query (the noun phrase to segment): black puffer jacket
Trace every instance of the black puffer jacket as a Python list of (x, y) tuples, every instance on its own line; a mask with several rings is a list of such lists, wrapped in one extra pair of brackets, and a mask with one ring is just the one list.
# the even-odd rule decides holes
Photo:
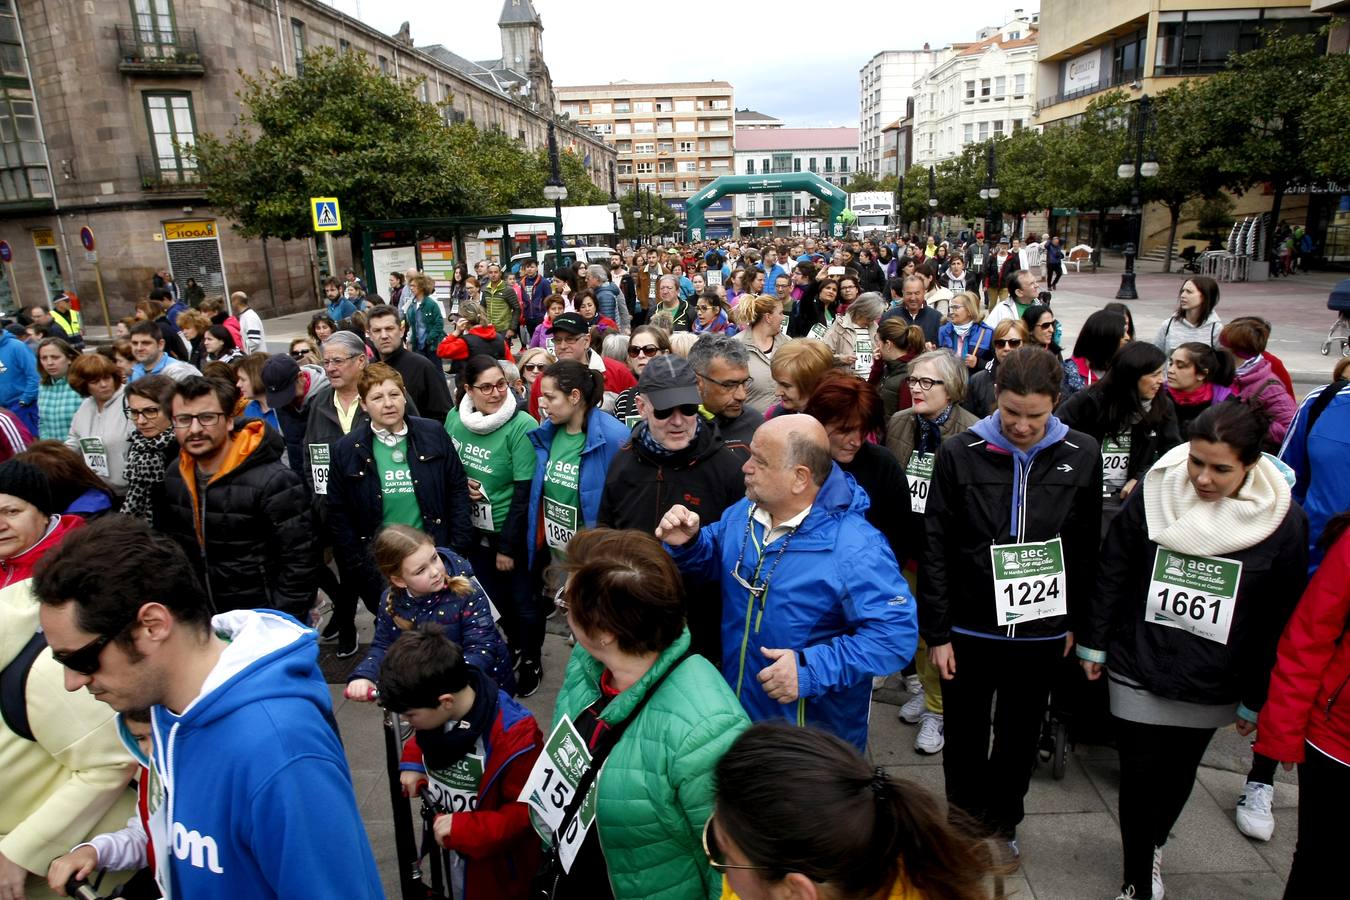
[[(1055, 636), (1072, 629), (1066, 616), (1049, 617), (1010, 627), (996, 625), (991, 545), (1043, 541), (1061, 537), (1066, 573), (1066, 594), (1071, 616), (1086, 602), (1095, 586), (1100, 529), (1102, 468), (1098, 443), (1088, 435), (1070, 430), (1059, 440), (1045, 446), (1034, 455), (1023, 484), (1024, 516), (1018, 537), (1011, 536), (1017, 464), (1012, 453), (986, 440), (986, 433), (997, 432), (997, 421), (986, 418), (966, 432), (943, 441), (937, 454), (925, 513), (926, 545), (919, 571), (920, 632), (930, 647), (948, 643), (953, 628), (1003, 637), (1030, 638)], [(1049, 428), (1063, 427), (1052, 416)]]
[[(302, 437), (303, 449), (303, 460), (302, 475), (309, 490), (313, 491), (314, 466), (313, 451), (317, 444), (326, 447), (331, 465), (332, 455), (337, 444), (347, 433), (342, 430), (333, 397), (336, 390), (328, 384), (312, 397), (306, 405), (307, 423)], [(369, 423), (369, 416), (358, 403), (352, 421), (352, 432)], [(410, 418), (422, 415), (405, 386), (405, 415)], [(417, 359), (416, 354), (406, 354)]]
[(1178, 629), (1148, 624), (1144, 608), (1156, 600), (1148, 595), (1159, 545), (1149, 539), (1143, 487), (1131, 494), (1110, 526), (1101, 557), (1097, 586), (1077, 636), (1082, 647), (1106, 652), (1108, 673), (1126, 677), (1159, 697), (1203, 704), (1240, 703), (1253, 712), (1259, 711), (1265, 700), (1278, 643), (1307, 583), (1307, 516), (1298, 504), (1292, 502), (1282, 522), (1268, 538), (1245, 550), (1223, 553), (1222, 557), (1243, 563), (1228, 641), (1225, 645)]
[[(653, 456), (642, 446), (639, 435), (649, 429), (645, 422), (635, 426), (634, 437), (619, 450), (609, 467), (597, 517), (598, 526), (653, 532), (667, 510), (678, 503), (696, 512), (704, 524), (719, 520), (724, 510), (745, 496), (740, 456), (726, 446), (712, 425), (704, 421), (690, 446), (664, 459)], [(720, 665), (721, 589), (718, 583), (685, 577), (689, 625), (693, 649)]]
[[(425, 530), (437, 547), (449, 547), (464, 556), (477, 538), (472, 523), (466, 475), (449, 436), (440, 424), (428, 419), (408, 417), (408, 464)], [(363, 569), (367, 575), (375, 571), (369, 549), (383, 522), (383, 494), (378, 470), (371, 447), (375, 439), (370, 421), (356, 427), (333, 446), (326, 517), (336, 548), (347, 564)]]
[[(304, 622), (312, 603), (319, 559), (312, 506), (300, 477), (281, 462), (285, 446), (282, 436), (258, 420), (236, 422), (232, 447), (221, 469), (207, 485), (203, 497), (198, 497), (195, 462), (184, 452), (176, 465), (169, 466), (154, 515), (155, 528), (179, 541), (201, 575), (216, 612), (245, 608), (270, 608), (287, 612)], [(199, 516), (204, 508), (204, 527)]]

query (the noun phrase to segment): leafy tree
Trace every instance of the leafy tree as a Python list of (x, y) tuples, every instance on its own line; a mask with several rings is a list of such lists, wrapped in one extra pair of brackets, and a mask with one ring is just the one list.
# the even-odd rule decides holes
[(241, 92), (242, 124), (224, 137), (201, 135), (192, 149), (207, 188), (208, 201), (231, 218), (243, 236), (291, 239), (310, 235), (309, 196), (339, 196), (348, 221), (399, 216), (470, 213), (481, 209), (486, 188), (471, 158), (457, 151), (435, 106), (418, 101), (415, 82), (400, 83), (377, 72), (360, 56), (319, 48), (307, 54), (303, 73), (293, 76), (274, 71), (255, 77), (245, 76)]
[[(619, 234), (625, 239), (647, 239), (680, 233), (680, 217), (656, 191), (651, 192), (649, 199), (646, 191), (630, 191), (620, 197), (620, 216), (624, 222)], [(636, 214), (639, 210), (642, 214), (640, 220)]]

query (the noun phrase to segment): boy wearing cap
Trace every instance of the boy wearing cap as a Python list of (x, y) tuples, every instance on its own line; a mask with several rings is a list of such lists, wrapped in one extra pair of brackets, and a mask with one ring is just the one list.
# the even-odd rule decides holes
[[(590, 331), (584, 318), (576, 312), (566, 312), (556, 317), (549, 326), (548, 333), (552, 336), (555, 355), (558, 360), (571, 359), (580, 362), (593, 370), (604, 374), (605, 398), (602, 408), (606, 411), (612, 411), (615, 399), (619, 393), (637, 384), (630, 369), (618, 361), (602, 356), (591, 349)], [(529, 411), (536, 419), (540, 418), (538, 403), (542, 386), (542, 379), (536, 379), (530, 390)]]

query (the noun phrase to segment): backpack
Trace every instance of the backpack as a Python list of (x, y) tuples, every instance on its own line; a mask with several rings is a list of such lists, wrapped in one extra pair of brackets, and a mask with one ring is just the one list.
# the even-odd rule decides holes
[(34, 634), (20, 651), (0, 673), (0, 715), (11, 732), (28, 741), (35, 740), (30, 724), (26, 702), (26, 685), (33, 664), (36, 658), (47, 645), (44, 634), (39, 631)]
[(1315, 424), (1322, 414), (1343, 388), (1350, 384), (1347, 379), (1340, 379), (1329, 384), (1319, 395), (1309, 408), (1305, 434), (1310, 436)]

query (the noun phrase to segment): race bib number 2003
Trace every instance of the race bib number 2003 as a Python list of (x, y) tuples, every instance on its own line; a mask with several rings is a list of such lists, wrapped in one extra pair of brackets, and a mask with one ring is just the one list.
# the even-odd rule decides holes
[(1057, 537), (1049, 541), (990, 546), (994, 579), (994, 597), (997, 625), (1004, 626), (1067, 614), (1066, 578), (1061, 539)]

